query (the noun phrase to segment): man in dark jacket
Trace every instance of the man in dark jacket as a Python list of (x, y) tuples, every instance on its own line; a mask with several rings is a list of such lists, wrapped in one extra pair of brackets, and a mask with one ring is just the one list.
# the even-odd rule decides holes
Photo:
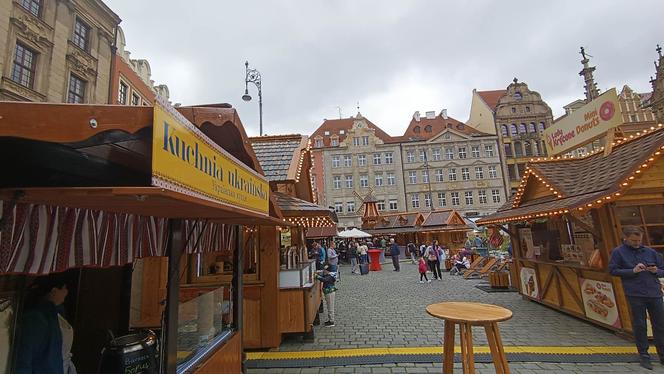
[(650, 318), (656, 347), (659, 354), (660, 363), (664, 366), (664, 307), (663, 298), (659, 277), (664, 277), (664, 258), (653, 249), (642, 245), (643, 233), (642, 228), (635, 226), (626, 226), (622, 228), (623, 238), (623, 244), (612, 251), (609, 267), (609, 271), (612, 275), (621, 277), (624, 291), (631, 308), (633, 334), (640, 357), (640, 365), (647, 369), (653, 370), (648, 351), (649, 346), (647, 334), (646, 309)]
[(400, 249), (396, 242), (395, 242), (394, 238), (390, 238), (390, 253), (392, 260), (394, 268), (394, 271), (400, 271), (399, 257), (400, 253)]

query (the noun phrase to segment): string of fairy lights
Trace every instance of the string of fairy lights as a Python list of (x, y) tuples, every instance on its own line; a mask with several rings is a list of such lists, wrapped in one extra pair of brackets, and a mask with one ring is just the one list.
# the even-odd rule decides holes
[[(641, 163), (629, 173), (625, 180), (619, 183), (613, 191), (601, 196), (594, 201), (586, 202), (580, 205), (566, 209), (557, 208), (541, 212), (525, 214), (517, 216), (502, 218), (491, 220), (481, 220), (478, 222), (485, 225), (490, 224), (529, 220), (554, 216), (570, 213), (570, 209), (580, 212), (591, 209), (595, 209), (620, 197), (634, 182), (636, 178), (659, 159), (664, 151), (664, 146), (660, 146)], [(557, 198), (562, 198), (562, 194), (558, 193), (552, 185), (534, 172), (531, 168), (527, 167), (516, 195), (512, 208), (517, 208), (520, 201), (525, 191), (526, 182), (531, 174), (552, 191)], [(628, 137), (612, 142), (612, 146), (622, 145), (658, 131), (664, 128), (664, 124), (658, 124)], [(552, 162), (574, 158), (574, 156), (555, 156), (555, 157), (531, 159), (531, 162)], [(604, 147), (602, 147), (585, 156), (577, 157), (577, 159), (586, 158), (600, 152), (604, 152)]]
[(283, 218), (283, 221), (293, 224), (297, 226), (308, 228), (317, 227), (336, 227), (336, 223), (329, 217), (325, 216), (307, 216), (309, 217), (301, 216), (296, 217), (289, 217)]

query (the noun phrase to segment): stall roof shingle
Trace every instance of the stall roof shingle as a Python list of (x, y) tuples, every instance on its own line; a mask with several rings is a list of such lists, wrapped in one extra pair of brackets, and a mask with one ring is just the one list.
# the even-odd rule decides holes
[[(288, 172), (294, 159), (300, 156), (296, 153), (301, 148), (302, 138), (301, 134), (291, 136), (264, 137), (256, 138), (251, 138), (252, 147), (268, 181), (281, 181), (289, 179)], [(296, 163), (300, 159), (295, 159)]]

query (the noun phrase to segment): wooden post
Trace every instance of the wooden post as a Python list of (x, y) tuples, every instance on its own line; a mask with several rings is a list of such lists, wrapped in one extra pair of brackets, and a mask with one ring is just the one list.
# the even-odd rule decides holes
[(183, 252), (185, 243), (183, 221), (180, 219), (171, 219), (168, 225), (168, 238), (166, 252), (168, 260), (167, 294), (164, 323), (162, 327), (165, 331), (162, 352), (162, 364), (165, 369), (161, 372), (169, 374), (175, 374), (177, 365), (177, 347), (178, 325), (179, 291), (179, 283), (180, 257)]
[[(244, 227), (239, 225), (236, 226), (237, 234), (237, 241), (233, 255), (233, 266), (232, 289), (233, 291), (232, 296), (233, 300), (232, 305), (234, 306), (233, 311), (233, 316), (234, 326), (240, 336), (242, 336), (243, 316), (243, 287), (244, 237)], [(246, 374), (245, 361), (245, 355), (242, 342), (241, 341), (242, 361), (242, 372)]]

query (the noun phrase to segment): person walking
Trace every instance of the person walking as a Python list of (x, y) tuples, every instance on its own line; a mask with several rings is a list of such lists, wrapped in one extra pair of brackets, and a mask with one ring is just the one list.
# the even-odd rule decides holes
[(420, 274), (420, 278), (419, 283), (424, 283), (423, 279), (425, 279), (429, 284), (431, 281), (427, 276), (426, 271), (427, 273), (427, 264), (423, 257), (420, 257), (418, 263), (418, 269)]
[(650, 317), (654, 338), (654, 342), (658, 352), (660, 364), (664, 365), (664, 309), (663, 296), (660, 282), (658, 278), (664, 277), (664, 260), (658, 252), (651, 248), (642, 245), (643, 235), (642, 229), (637, 226), (624, 226), (622, 230), (623, 244), (612, 251), (609, 266), (609, 271), (612, 275), (621, 277), (624, 291), (631, 309), (632, 325), (633, 333), (640, 359), (640, 365), (647, 369), (652, 370), (653, 368), (648, 350), (649, 345), (647, 333), (646, 312)]
[(409, 242), (407, 246), (408, 250), (410, 253), (410, 257), (412, 261), (413, 264), (417, 264), (418, 263), (416, 259), (417, 254), (416, 253), (416, 247), (414, 243), (413, 242)]
[(392, 260), (394, 271), (399, 272), (400, 270), (399, 257), (400, 253), (400, 249), (394, 238), (390, 238), (390, 253)]
[(362, 264), (364, 264), (368, 263), (368, 248), (366, 244), (367, 243), (362, 243), (362, 244), (358, 246), (358, 248), (360, 255), (360, 260)]
[(359, 258), (358, 246), (357, 242), (353, 241), (352, 241), (349, 246), (349, 256), (351, 264), (351, 273), (354, 274), (358, 273), (358, 256)]
[(434, 279), (441, 279), (441, 274), (439, 268), (439, 263), (437, 251), (435, 250), (433, 245), (429, 245), (426, 250), (424, 256), (427, 260), (429, 267), (433, 274)]
[(335, 293), (337, 290), (335, 283), (336, 283), (336, 274), (329, 271), (329, 266), (326, 266), (323, 271), (318, 271), (317, 279), (322, 282), (323, 288), (323, 292), (325, 304), (327, 309), (328, 319), (324, 324), (324, 326), (329, 327), (335, 326)]
[(441, 264), (446, 258), (442, 248), (439, 245), (438, 241), (434, 239), (433, 246), (433, 250), (436, 255), (437, 259), (437, 261), (436, 265), (439, 277), (438, 278), (439, 281), (442, 281), (442, 277)]

